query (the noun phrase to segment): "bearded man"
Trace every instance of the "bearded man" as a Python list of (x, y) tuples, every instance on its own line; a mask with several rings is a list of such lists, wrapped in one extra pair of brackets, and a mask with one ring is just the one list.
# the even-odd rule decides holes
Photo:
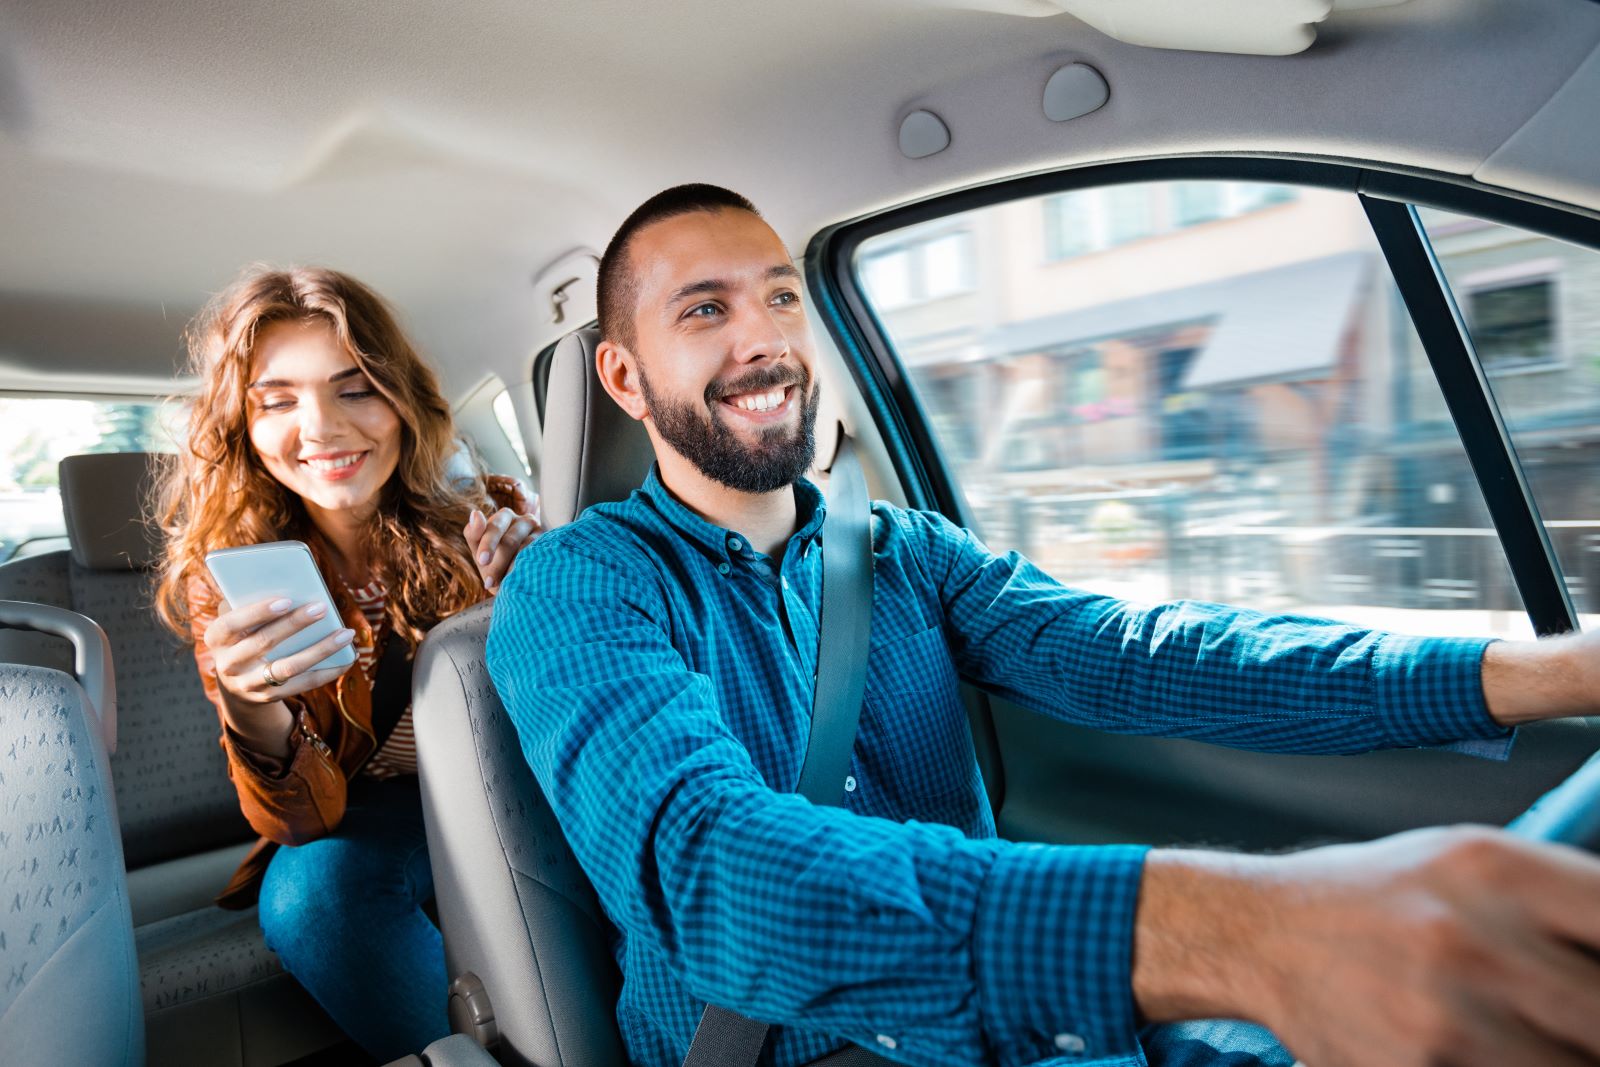
[(618, 933), (619, 1025), (632, 1062), (645, 1067), (680, 1065), (707, 1002), (773, 1025), (761, 1063), (792, 1067), (830, 1057), (848, 1043), (904, 1064), (1290, 1064), (1293, 1052), (1315, 1067), (1421, 1064), (1596, 1064), (1600, 1055), (1600, 860), (1485, 829), (1429, 829), (1369, 843), (1266, 858), (1130, 846), (1044, 846), (998, 840), (957, 690), (963, 680), (1062, 720), (1117, 731), (1192, 737), (1253, 750), (1322, 753), (1432, 745), (1503, 757), (1517, 723), (1595, 711), (1600, 698), (1600, 650), (1593, 635), (1523, 643), (1410, 637), (1190, 603), (1140, 607), (1064, 587), (1016, 554), (998, 555), (941, 516), (873, 503), (874, 595), (866, 696), (841, 808), (814, 805), (796, 794), (816, 678), (824, 500), (808, 481), (819, 392), (800, 276), (780, 239), (744, 197), (709, 185), (672, 188), (644, 203), (619, 229), (601, 262), (599, 376), (610, 397), (647, 429), (658, 462), (629, 500), (594, 507), (524, 550), (496, 602), (487, 663), (539, 783)]

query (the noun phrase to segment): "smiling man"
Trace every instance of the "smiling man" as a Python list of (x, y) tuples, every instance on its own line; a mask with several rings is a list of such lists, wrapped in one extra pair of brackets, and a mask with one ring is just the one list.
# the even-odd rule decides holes
[(875, 586), (866, 698), (842, 808), (817, 807), (793, 794), (807, 738), (817, 656), (824, 501), (809, 481), (818, 393), (800, 279), (781, 241), (746, 200), (702, 184), (671, 189), (646, 202), (620, 228), (601, 263), (599, 375), (610, 396), (649, 431), (658, 465), (629, 501), (596, 507), (526, 550), (497, 601), (488, 662), (535, 774), (616, 929), (624, 985), (617, 1016), (632, 1062), (650, 1067), (681, 1064), (706, 1002), (776, 1025), (762, 1062), (791, 1067), (823, 1059), (848, 1042), (908, 1064), (1289, 1064), (1294, 1057), (1256, 1025), (1185, 1020), (1244, 1019), (1269, 1027), (1313, 1067), (1402, 1064), (1596, 1064), (1600, 1055), (1600, 921), (1600, 861), (1479, 828), (1421, 831), (1377, 842), (1265, 858), (1163, 849), (1027, 845), (997, 840), (957, 688), (963, 679), (1062, 720), (1115, 731), (1180, 736), (1271, 752), (1355, 752), (1384, 747), (1443, 746), (1500, 757), (1517, 723), (1596, 711), (1600, 650), (1592, 637), (1521, 643), (1418, 639), (1186, 602), (1145, 609), (1061, 586), (1018, 555), (998, 556), (942, 517), (874, 503)]

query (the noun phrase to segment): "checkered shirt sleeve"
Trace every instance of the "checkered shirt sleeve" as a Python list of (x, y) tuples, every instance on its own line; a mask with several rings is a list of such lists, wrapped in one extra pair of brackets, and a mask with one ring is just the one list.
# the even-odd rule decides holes
[[(740, 622), (734, 598), (754, 595), (724, 559), (715, 570), (685, 546), (680, 557), (660, 559), (666, 541), (640, 542), (622, 524), (590, 515), (527, 548), (497, 599), (487, 661), (531, 766), (606, 911), (623, 935), (624, 1029), (633, 1058), (653, 1065), (679, 1062), (694, 1024), (685, 995), (780, 1025), (786, 1036), (768, 1054), (779, 1067), (802, 1063), (845, 1039), (914, 1065), (1141, 1064), (1129, 972), (1143, 847), (1067, 847), (1011, 843), (933, 823), (816, 806), (770, 785), (771, 752), (730, 728), (736, 710), (773, 697), (751, 668), (754, 647), (783, 635)], [(1484, 642), (1421, 642), (1313, 620), (1262, 616), (1192, 602), (1144, 608), (1064, 588), (1017, 555), (997, 556), (944, 519), (876, 504), (878, 586), (873, 631), (906, 634), (905, 659), (875, 668), (928, 689), (928, 679), (959, 675), (1051, 716), (1115, 731), (1185, 736), (1259, 750), (1341, 752), (1472, 739), (1491, 747), (1507, 743), (1484, 711), (1477, 670)], [(931, 618), (944, 640), (921, 642)]]

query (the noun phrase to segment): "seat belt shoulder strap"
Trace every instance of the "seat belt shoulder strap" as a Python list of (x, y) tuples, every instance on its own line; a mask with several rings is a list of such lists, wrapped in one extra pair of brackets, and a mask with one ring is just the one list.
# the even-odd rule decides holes
[[(810, 733), (796, 792), (820, 806), (841, 803), (865, 690), (873, 590), (871, 514), (865, 481), (851, 439), (842, 435), (830, 472), (826, 513), (822, 533), (822, 600), (817, 668)], [(707, 1005), (695, 1033), (683, 1067), (755, 1067), (768, 1036), (769, 1026), (716, 1005)]]

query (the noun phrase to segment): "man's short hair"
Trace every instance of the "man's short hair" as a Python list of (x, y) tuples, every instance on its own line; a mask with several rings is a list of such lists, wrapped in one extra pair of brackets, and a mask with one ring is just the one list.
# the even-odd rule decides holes
[(601, 336), (631, 349), (636, 341), (634, 317), (638, 293), (632, 266), (629, 260), (629, 247), (637, 233), (652, 224), (685, 214), (732, 209), (746, 211), (760, 218), (760, 213), (748, 199), (728, 189), (706, 183), (692, 183), (672, 187), (650, 197), (627, 217), (608, 243), (598, 269), (597, 300)]

